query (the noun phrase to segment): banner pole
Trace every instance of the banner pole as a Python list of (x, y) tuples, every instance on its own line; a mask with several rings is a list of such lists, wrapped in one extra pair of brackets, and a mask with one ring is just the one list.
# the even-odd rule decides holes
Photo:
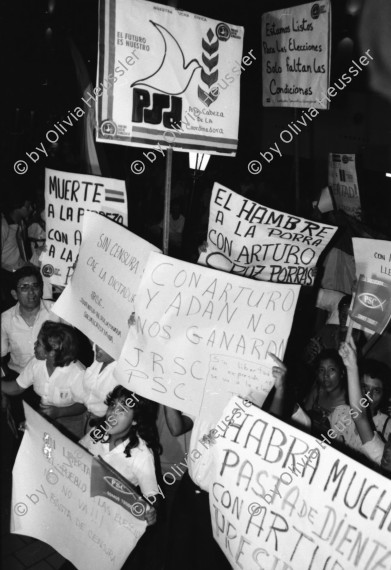
[(349, 310), (349, 314), (350, 320), (345, 339), (345, 342), (348, 344), (352, 336), (353, 324), (353, 322), (352, 315), (355, 303), (356, 298), (356, 294), (359, 281), (365, 276), (361, 273), (357, 281), (352, 286), (352, 296), (351, 309)]
[(350, 318), (350, 322), (348, 327), (346, 336), (345, 341), (347, 343), (349, 343), (350, 340), (352, 335), (353, 324), (353, 320), (354, 319)]
[[(294, 145), (294, 156), (295, 178), (295, 205), (296, 213), (300, 215), (300, 182), (299, 169), (300, 165), (299, 154), (299, 140), (296, 134)], [(294, 108), (294, 123), (298, 117), (298, 112), (297, 108)]]
[(170, 217), (171, 190), (172, 172), (172, 155), (173, 151), (172, 147), (167, 148), (166, 160), (165, 183), (164, 215), (163, 224), (163, 253), (168, 256), (169, 244)]

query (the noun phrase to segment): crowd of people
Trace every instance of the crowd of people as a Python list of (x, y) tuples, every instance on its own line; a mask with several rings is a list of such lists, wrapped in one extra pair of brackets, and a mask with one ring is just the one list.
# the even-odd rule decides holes
[[(21, 247), (22, 231), (28, 236), (30, 227), (38, 222), (31, 216), (34, 210), (31, 200), (18, 199), (2, 217), (2, 307), (1, 324), (2, 410), (9, 429), (5, 436), (20, 442), (24, 425), (22, 398), (52, 422), (71, 439), (78, 442), (93, 455), (99, 455), (137, 488), (149, 503), (146, 515), (148, 529), (126, 562), (124, 568), (177, 570), (182, 567), (209, 569), (230, 568), (228, 561), (213, 538), (208, 497), (211, 458), (207, 453), (188, 463), (188, 470), (175, 471), (179, 480), (169, 489), (162, 479), (164, 470), (182, 460), (186, 449), (196, 449), (202, 437), (211, 427), (202, 420), (153, 402), (118, 385), (114, 375), (116, 361), (100, 347), (87, 340), (82, 333), (60, 319), (51, 310), (58, 293), (42, 280), (38, 256), (34, 256), (35, 240), (44, 240), (44, 223), (32, 228), (32, 247), (29, 254)], [(267, 412), (310, 433), (318, 439), (391, 478), (391, 372), (387, 363), (368, 357), (366, 347), (367, 339), (360, 330), (348, 335), (346, 322), (351, 296), (344, 293), (320, 289), (316, 306), (329, 310), (328, 321), (303, 334), (301, 355), (295, 352), (296, 362), (290, 356), (285, 364), (275, 356), (272, 372), (276, 384), (263, 406)], [(183, 434), (189, 434), (190, 439), (175, 443)], [(247, 399), (258, 406), (253, 392)], [(164, 502), (160, 489), (166, 490)], [(298, 370), (304, 376), (297, 381)], [(69, 561), (63, 568), (73, 567)]]

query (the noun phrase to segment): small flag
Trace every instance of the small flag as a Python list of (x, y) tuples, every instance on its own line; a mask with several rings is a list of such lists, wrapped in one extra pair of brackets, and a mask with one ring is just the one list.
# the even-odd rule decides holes
[(105, 188), (105, 200), (111, 202), (116, 202), (125, 203), (125, 201), (124, 192), (120, 190), (116, 190)]
[(136, 488), (112, 467), (108, 464), (99, 456), (92, 459), (90, 497), (98, 496), (105, 497), (124, 508), (135, 517), (142, 520), (145, 519), (145, 514), (149, 503), (139, 494)]

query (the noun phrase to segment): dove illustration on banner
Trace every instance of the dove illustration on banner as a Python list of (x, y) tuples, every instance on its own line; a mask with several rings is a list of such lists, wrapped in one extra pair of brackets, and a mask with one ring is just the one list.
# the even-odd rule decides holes
[(184, 54), (182, 49), (175, 37), (164, 27), (150, 20), (150, 21), (156, 28), (163, 38), (164, 46), (164, 53), (162, 61), (157, 70), (152, 74), (131, 84), (131, 87), (138, 86), (145, 86), (168, 95), (179, 95), (185, 92), (189, 85), (197, 69), (202, 67), (197, 59), (193, 59), (186, 65)]

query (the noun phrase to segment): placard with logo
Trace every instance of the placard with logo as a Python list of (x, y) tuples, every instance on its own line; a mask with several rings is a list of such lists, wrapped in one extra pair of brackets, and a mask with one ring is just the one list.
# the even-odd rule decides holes
[(391, 241), (363, 238), (352, 238), (355, 263), (358, 282), (353, 308), (353, 328), (363, 328), (370, 333), (376, 332), (381, 334), (389, 321), (391, 308)]
[(125, 478), (100, 459), (94, 457), (84, 448), (70, 440), (53, 425), (29, 406), (24, 404), (27, 427), (14, 465), (11, 513), (11, 532), (33, 537), (49, 544), (59, 553), (74, 564), (78, 570), (89, 570), (93, 568), (101, 570), (120, 570), (146, 528), (145, 514), (147, 509), (147, 503)]
[(361, 221), (361, 206), (356, 167), (356, 158), (354, 154), (329, 153), (329, 163), (328, 180), (337, 208), (343, 210), (349, 215)]
[(351, 319), (360, 324), (367, 330), (373, 333), (382, 334), (390, 319), (391, 313), (391, 295), (390, 286), (386, 283), (377, 279), (371, 279), (360, 276), (357, 286), (350, 315)]
[(251, 55), (242, 62), (243, 28), (159, 4), (137, 0), (105, 0), (100, 3), (98, 77), (96, 92), (97, 118), (97, 140), (102, 142), (156, 148), (155, 158), (152, 151), (140, 156), (144, 166), (165, 155), (161, 149), (171, 146), (180, 151), (198, 150), (212, 154), (235, 155), (238, 142), (240, 75), (252, 62)]
[(327, 94), (330, 70), (331, 12), (329, 0), (324, 0), (265, 13), (262, 17), (262, 61), (263, 105), (267, 107), (308, 107), (324, 109), (328, 108), (328, 102), (326, 98), (323, 105), (317, 100)]
[(42, 274), (50, 279), (52, 284), (65, 287), (73, 273), (82, 240), (82, 229), (85, 212), (94, 212), (106, 217), (119, 224), (127, 226), (127, 195), (124, 181), (92, 175), (64, 172), (45, 168), (45, 209), (46, 231), (46, 247), (40, 258), (42, 265)]

